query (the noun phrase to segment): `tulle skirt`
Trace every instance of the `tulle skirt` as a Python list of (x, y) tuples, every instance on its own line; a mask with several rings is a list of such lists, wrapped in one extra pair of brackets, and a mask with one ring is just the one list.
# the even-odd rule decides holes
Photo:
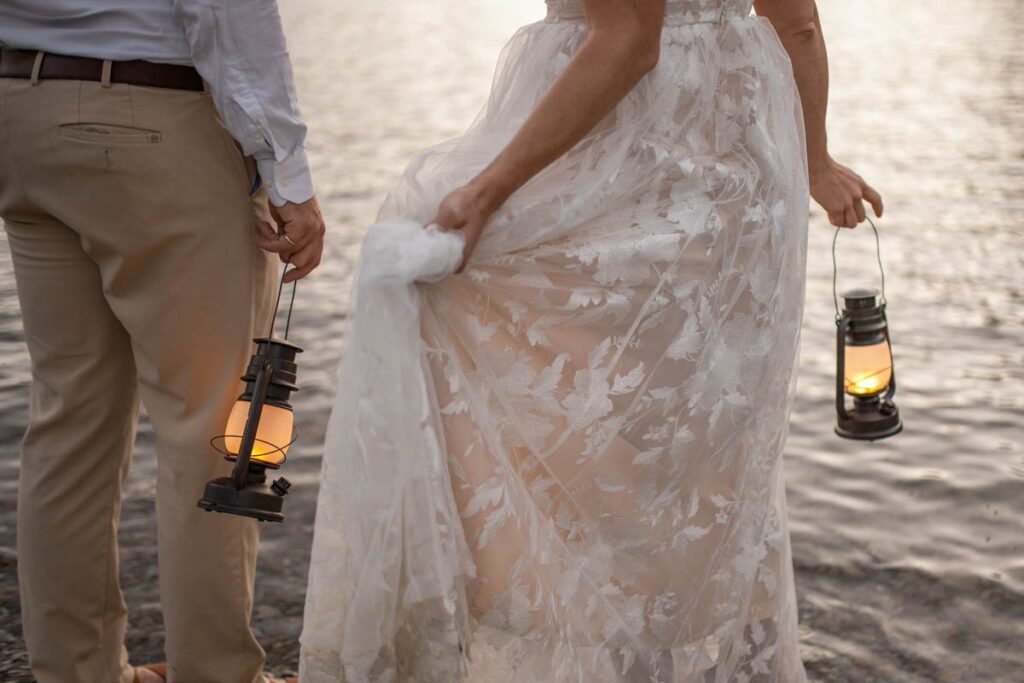
[(660, 62), (586, 138), (515, 193), (491, 220), (465, 272), (451, 276), (462, 244), (458, 234), (423, 229), (443, 196), (478, 173), (512, 137), (587, 35), (585, 23), (555, 5), (548, 20), (522, 28), (504, 49), (487, 106), (463, 136), (418, 154), (385, 202), (378, 222), (368, 230), (355, 285), (353, 320), (325, 449), (302, 648), (302, 682), (535, 683), (803, 681), (782, 466), (803, 308), (808, 194), (801, 111), (789, 61), (770, 25), (734, 1), (681, 4), (665, 21)]

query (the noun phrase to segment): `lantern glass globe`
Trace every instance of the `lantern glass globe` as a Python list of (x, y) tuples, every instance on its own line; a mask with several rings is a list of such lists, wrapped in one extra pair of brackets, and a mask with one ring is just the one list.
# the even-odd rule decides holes
[[(272, 465), (280, 465), (284, 460), (292, 438), (293, 428), (293, 411), (266, 403), (261, 410), (256, 437), (252, 450), (252, 461)], [(234, 404), (225, 430), (224, 445), (229, 454), (237, 455), (241, 447), (242, 438), (251, 405), (249, 401), (240, 399)]]
[(845, 346), (844, 373), (844, 390), (852, 396), (869, 396), (885, 390), (889, 384), (892, 376), (892, 359), (888, 341), (884, 340), (877, 343), (868, 345), (849, 345)]

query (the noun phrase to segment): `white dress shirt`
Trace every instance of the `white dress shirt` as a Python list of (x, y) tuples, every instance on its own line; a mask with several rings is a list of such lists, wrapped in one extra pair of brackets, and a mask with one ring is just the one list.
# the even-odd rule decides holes
[(216, 108), (246, 153), (254, 156), (273, 204), (307, 201), (314, 193), (304, 146), (306, 127), (299, 112), (290, 61), (275, 0), (49, 0), (3, 0), (0, 4), (0, 46), (111, 60), (141, 60), (193, 65), (210, 86)]

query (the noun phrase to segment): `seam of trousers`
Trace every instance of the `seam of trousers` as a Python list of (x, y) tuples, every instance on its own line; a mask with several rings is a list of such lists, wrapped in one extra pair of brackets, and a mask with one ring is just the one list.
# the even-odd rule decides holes
[[(247, 579), (244, 569), (247, 559), (247, 553), (243, 539), (245, 529), (241, 529), (239, 533), (233, 534), (231, 539), (236, 548), (234, 565), (231, 569), (234, 576), (233, 586), (238, 587), (231, 591), (231, 597), (243, 607), (248, 607), (245, 603), (244, 583)], [(249, 271), (250, 281), (249, 293), (250, 297), (250, 328), (255, 334), (251, 336), (259, 336), (256, 327), (258, 317), (256, 309), (257, 297), (256, 287), (257, 281), (256, 265), (250, 255), (250, 267)], [(250, 646), (250, 631), (246, 629), (238, 629), (237, 652), (244, 652)], [(244, 683), (262, 683), (264, 679), (261, 673), (257, 672), (256, 677)], [(245, 609), (241, 611), (248, 613), (250, 625), (252, 617), (251, 610)]]
[[(251, 337), (259, 337), (264, 322), (261, 315), (263, 311), (258, 308), (261, 301), (264, 310), (269, 302), (263, 300), (262, 292), (266, 287), (266, 283), (260, 273), (266, 270), (264, 265), (259, 259), (265, 258), (262, 251), (253, 250), (254, 243), (250, 242), (248, 254), (250, 285), (249, 289), (250, 305), (250, 328), (253, 333)], [(242, 586), (241, 581), (246, 578), (243, 574), (246, 558), (246, 550), (240, 534), (237, 538), (239, 547), (239, 561), (237, 565), (240, 580), (235, 585)], [(254, 567), (253, 580), (255, 584), (255, 569), (258, 564), (259, 539), (262, 529), (257, 524), (256, 533), (256, 556), (253, 560)], [(261, 669), (256, 675), (251, 683), (267, 683)], [(246, 611), (249, 615), (249, 624), (251, 627), (252, 615), (252, 605)], [(244, 603), (246, 598), (245, 593), (241, 592), (237, 595)], [(253, 585), (251, 593), (253, 603), (255, 603), (255, 585)], [(245, 633), (241, 631), (243, 640), (240, 645), (245, 647), (246, 643)], [(268, 336), (273, 337), (273, 329)], [(249, 174), (244, 174), (247, 180)], [(244, 631), (251, 632), (251, 628)], [(250, 197), (250, 207), (252, 201)]]
[(78, 93), (76, 99), (77, 106), (76, 119), (76, 123), (82, 123), (82, 113), (81, 109), (82, 97), (82, 93), (84, 85), (84, 81), (78, 81)]
[[(120, 473), (124, 462), (115, 457), (111, 457), (115, 468), (106, 486), (110, 487), (108, 523), (106, 532), (107, 536), (107, 549), (113, 543), (116, 550), (117, 542), (117, 525), (114, 518), (114, 513), (119, 501), (115, 500), (114, 493), (120, 498), (122, 494), (120, 483)], [(108, 611), (110, 606), (111, 594), (118, 589), (111, 589), (111, 573), (118, 567), (119, 553), (115, 551), (112, 558), (108, 555), (106, 566), (103, 598), (102, 602), (100, 639), (101, 647), (105, 640), (109, 626)], [(113, 680), (120, 682), (123, 672), (120, 667), (121, 657), (121, 650), (119, 649), (117, 677)], [(131, 458), (131, 451), (134, 447), (134, 439), (128, 443), (129, 452), (126, 457)], [(122, 638), (121, 649), (125, 646)], [(118, 456), (122, 458), (126, 455), (122, 453)]]
[[(234, 572), (236, 572), (236, 585), (242, 586), (247, 579), (245, 570), (246, 556), (246, 548), (243, 539), (243, 533), (239, 533), (234, 539), (238, 548), (236, 552), (236, 562), (234, 562)], [(249, 282), (249, 332), (255, 332), (255, 324), (257, 316), (256, 311), (256, 270), (252, 267), (252, 258), (250, 255)], [(243, 629), (239, 629), (239, 652), (245, 650), (247, 639)], [(240, 592), (236, 594), (245, 607), (245, 599)], [(250, 625), (252, 622), (252, 611), (243, 609), (243, 612), (248, 612)], [(255, 584), (252, 589), (254, 603), (256, 589)], [(253, 681), (259, 681), (259, 673)], [(249, 337), (258, 337), (258, 334), (254, 334)], [(257, 553), (259, 547), (257, 542)]]

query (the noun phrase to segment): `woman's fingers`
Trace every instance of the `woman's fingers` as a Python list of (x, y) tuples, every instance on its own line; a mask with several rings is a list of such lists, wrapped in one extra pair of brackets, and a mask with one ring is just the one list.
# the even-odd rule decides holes
[(444, 230), (459, 229), (465, 224), (465, 218), (457, 212), (453, 210), (444, 203), (442, 203), (437, 214), (429, 224), (435, 224)]
[(862, 187), (863, 196), (871, 205), (876, 217), (881, 217), (884, 209), (882, 199), (879, 193), (870, 186), (863, 182)]
[(848, 228), (855, 228), (857, 224), (857, 218), (855, 210), (852, 204), (844, 207), (842, 226)]
[(867, 219), (867, 210), (863, 202), (869, 203), (876, 216), (881, 217), (883, 212), (883, 203), (880, 194), (851, 169), (831, 159), (829, 164), (812, 174), (810, 188), (813, 199), (826, 210), (831, 224), (837, 227), (853, 228)]
[(465, 243), (463, 251), (463, 259), (455, 273), (462, 273), (468, 263), (482, 232), (483, 225), (476, 221), (466, 222), (460, 230), (464, 233)]
[(457, 272), (462, 272), (466, 266), (487, 223), (500, 204), (496, 199), (496, 195), (483, 190), (479, 187), (470, 184), (454, 190), (442, 200), (433, 222), (445, 230), (461, 230), (465, 238), (463, 257)]
[(865, 208), (862, 199), (855, 199), (853, 205), (854, 210), (856, 219), (858, 224), (864, 221), (866, 216)]

